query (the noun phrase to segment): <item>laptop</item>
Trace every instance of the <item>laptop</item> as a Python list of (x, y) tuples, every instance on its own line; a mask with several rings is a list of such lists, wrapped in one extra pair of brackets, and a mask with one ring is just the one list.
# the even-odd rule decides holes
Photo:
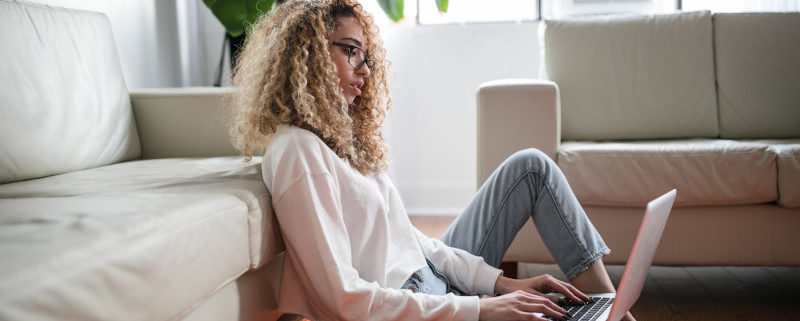
[[(586, 294), (596, 302), (584, 305), (561, 305), (573, 316), (569, 321), (586, 320), (603, 320), (620, 321), (638, 299), (658, 245), (664, 228), (676, 196), (676, 190), (674, 189), (651, 201), (647, 205), (643, 219), (618, 288), (616, 293)], [(541, 317), (547, 317), (536, 313)]]

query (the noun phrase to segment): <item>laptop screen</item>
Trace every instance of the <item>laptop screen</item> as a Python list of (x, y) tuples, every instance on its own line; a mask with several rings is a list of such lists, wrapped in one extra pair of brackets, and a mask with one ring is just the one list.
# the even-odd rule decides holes
[(616, 297), (610, 312), (609, 320), (617, 321), (623, 318), (639, 297), (663, 231), (668, 217), (676, 196), (676, 190), (674, 189), (648, 203), (642, 222), (617, 291)]

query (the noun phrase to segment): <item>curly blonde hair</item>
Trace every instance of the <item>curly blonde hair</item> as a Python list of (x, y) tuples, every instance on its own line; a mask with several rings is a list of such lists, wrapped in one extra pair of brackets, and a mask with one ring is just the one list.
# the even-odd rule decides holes
[[(387, 78), (389, 63), (377, 28), (371, 17), (356, 0), (295, 0), (280, 4), (269, 14), (262, 17), (251, 29), (240, 57), (233, 78), (234, 92), (225, 98), (225, 104), (230, 114), (230, 133), (234, 146), (249, 160), (254, 152), (261, 153), (266, 149), (279, 124), (287, 124), (306, 129), (316, 134), (340, 157), (348, 160), (353, 167), (365, 175), (386, 168), (387, 156), (380, 128), (391, 103)], [(353, 16), (364, 32), (368, 51), (375, 64), (354, 102), (348, 106), (339, 83), (336, 67), (329, 51), (330, 38), (336, 27), (336, 19), (343, 16)]]

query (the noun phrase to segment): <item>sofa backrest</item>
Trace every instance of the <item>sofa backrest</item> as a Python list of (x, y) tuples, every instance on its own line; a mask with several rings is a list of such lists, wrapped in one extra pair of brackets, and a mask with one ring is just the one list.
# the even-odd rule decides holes
[(140, 157), (139, 140), (109, 21), (106, 16), (99, 13), (50, 7), (38, 4), (0, 0), (0, 113), (0, 183), (36, 178), (99, 166)]
[(561, 92), (562, 140), (579, 140), (650, 139), (718, 136), (717, 102), (715, 92), (711, 13), (706, 11), (646, 16), (618, 16), (546, 21), (544, 35), (546, 68), (548, 77), (557, 83)]
[(724, 138), (777, 138), (800, 137), (800, 12), (792, 13), (719, 13), (714, 15), (713, 21), (719, 106), (720, 136)]

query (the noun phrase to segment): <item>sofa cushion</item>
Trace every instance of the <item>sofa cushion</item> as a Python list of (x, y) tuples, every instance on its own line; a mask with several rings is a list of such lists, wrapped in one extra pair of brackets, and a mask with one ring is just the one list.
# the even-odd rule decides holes
[(621, 142), (607, 143), (585, 142), (566, 142), (561, 145), (557, 161), (582, 204), (600, 206), (642, 206), (654, 198), (673, 188), (679, 192), (674, 206), (728, 205), (771, 203), (777, 199), (777, 171), (774, 152), (768, 145), (754, 142), (741, 142), (726, 140), (693, 139), (685, 140)]
[(720, 13), (714, 15), (715, 50), (719, 103), (720, 134), (721, 138), (800, 138), (800, 63), (800, 12), (791, 13)]
[(646, 16), (597, 17), (568, 20), (546, 21), (545, 38), (545, 56), (547, 76), (558, 84), (561, 96), (562, 136), (565, 140), (646, 139), (713, 137), (718, 136), (717, 108), (712, 41), (711, 16), (709, 12), (687, 12), (687, 13)]
[(777, 155), (778, 185), (778, 192), (779, 196), (777, 203), (785, 207), (800, 207), (800, 139), (788, 139), (786, 140), (759, 140), (755, 142), (769, 145), (771, 150)]
[(0, 82), (0, 179), (0, 183), (29, 179), (84, 169), (136, 158), (140, 155), (138, 134), (134, 123), (128, 94), (108, 19), (103, 14), (49, 7), (40, 4), (0, 1)]
[[(196, 305), (258, 263), (263, 255), (274, 255), (280, 248), (266, 249), (262, 244), (267, 234), (277, 233), (270, 221), (270, 199), (261, 179), (259, 162), (243, 163), (240, 157), (207, 159), (167, 159), (127, 162), (34, 180), (0, 185), (0, 280), (0, 320), (60, 319), (91, 320), (160, 320), (175, 319), (188, 312), (183, 310)], [(273, 247), (280, 247), (280, 242), (272, 242)]]

